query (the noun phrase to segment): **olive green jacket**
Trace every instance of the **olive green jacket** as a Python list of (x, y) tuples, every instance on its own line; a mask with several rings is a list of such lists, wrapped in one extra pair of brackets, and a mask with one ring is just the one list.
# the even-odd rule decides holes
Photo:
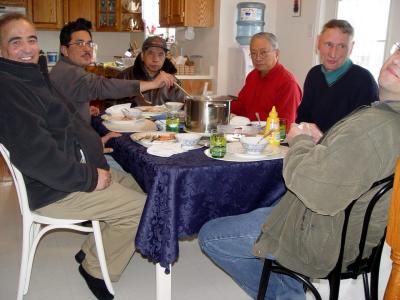
[[(253, 249), (255, 255), (261, 257), (271, 254), (283, 265), (293, 270), (315, 278), (326, 276), (336, 264), (340, 248), (341, 231), (343, 224), (345, 208), (354, 200), (360, 198), (353, 208), (350, 218), (344, 256), (344, 267), (355, 259), (358, 254), (358, 244), (364, 212), (373, 192), (367, 192), (373, 183), (386, 177), (393, 173), (396, 160), (400, 154), (400, 102), (391, 101), (386, 103), (381, 102), (375, 106), (362, 108), (354, 112), (331, 128), (324, 136), (318, 144), (314, 145), (310, 137), (305, 135), (300, 135), (294, 138), (284, 162), (283, 174), (288, 190), (280, 200), (262, 227), (262, 232)], [(373, 245), (382, 237), (386, 222), (390, 193), (387, 193), (384, 201), (380, 201), (374, 210), (367, 238), (366, 253), (370, 253)]]

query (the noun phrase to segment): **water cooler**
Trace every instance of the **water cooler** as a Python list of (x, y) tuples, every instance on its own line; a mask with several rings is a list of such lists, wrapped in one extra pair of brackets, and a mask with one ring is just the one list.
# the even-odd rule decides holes
[(241, 45), (249, 45), (250, 43), (251, 36), (255, 34), (264, 30), (264, 24), (265, 26), (264, 18), (265, 4), (257, 2), (242, 2), (237, 4), (237, 9), (238, 13), (237, 20), (237, 31), (236, 38), (237, 42)]

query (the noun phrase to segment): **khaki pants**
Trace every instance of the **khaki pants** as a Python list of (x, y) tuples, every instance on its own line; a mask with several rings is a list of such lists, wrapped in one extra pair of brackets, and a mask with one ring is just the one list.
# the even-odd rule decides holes
[[(41, 215), (57, 218), (97, 220), (100, 221), (105, 254), (110, 277), (112, 281), (118, 281), (135, 250), (134, 240), (146, 198), (146, 194), (141, 189), (131, 175), (126, 173), (111, 169), (112, 182), (109, 187), (101, 191), (96, 191), (88, 193), (84, 192), (75, 192), (60, 200), (37, 210)], [(82, 245), (82, 249), (86, 255), (83, 265), (84, 269), (95, 278), (102, 278), (100, 266), (98, 260), (93, 233), (91, 233)]]

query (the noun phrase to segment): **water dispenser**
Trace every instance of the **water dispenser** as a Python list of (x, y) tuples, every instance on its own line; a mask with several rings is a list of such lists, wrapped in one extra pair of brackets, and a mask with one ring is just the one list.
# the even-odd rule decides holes
[(264, 18), (265, 4), (257, 2), (242, 2), (237, 4), (237, 9), (238, 13), (237, 20), (237, 30), (236, 39), (240, 45), (249, 45), (250, 43), (251, 36), (255, 34), (264, 30), (264, 24), (265, 26)]

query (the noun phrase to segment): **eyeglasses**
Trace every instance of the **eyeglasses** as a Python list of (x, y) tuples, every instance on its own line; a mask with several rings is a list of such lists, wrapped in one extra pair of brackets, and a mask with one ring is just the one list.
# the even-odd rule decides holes
[(390, 51), (390, 55), (392, 55), (398, 52), (399, 55), (400, 53), (400, 42), (395, 42), (397, 43), (394, 43)]
[(76, 45), (80, 48), (83, 48), (85, 46), (89, 46), (87, 47), (94, 48), (96, 45), (97, 44), (91, 41), (89, 42), (82, 41), (78, 41), (76, 42), (67, 44), (69, 45), (67, 46)]
[(251, 51), (249, 55), (252, 59), (254, 59), (258, 57), (261, 59), (263, 59), (267, 57), (270, 53), (274, 52), (274, 49), (270, 50), (265, 50), (255, 51)]

